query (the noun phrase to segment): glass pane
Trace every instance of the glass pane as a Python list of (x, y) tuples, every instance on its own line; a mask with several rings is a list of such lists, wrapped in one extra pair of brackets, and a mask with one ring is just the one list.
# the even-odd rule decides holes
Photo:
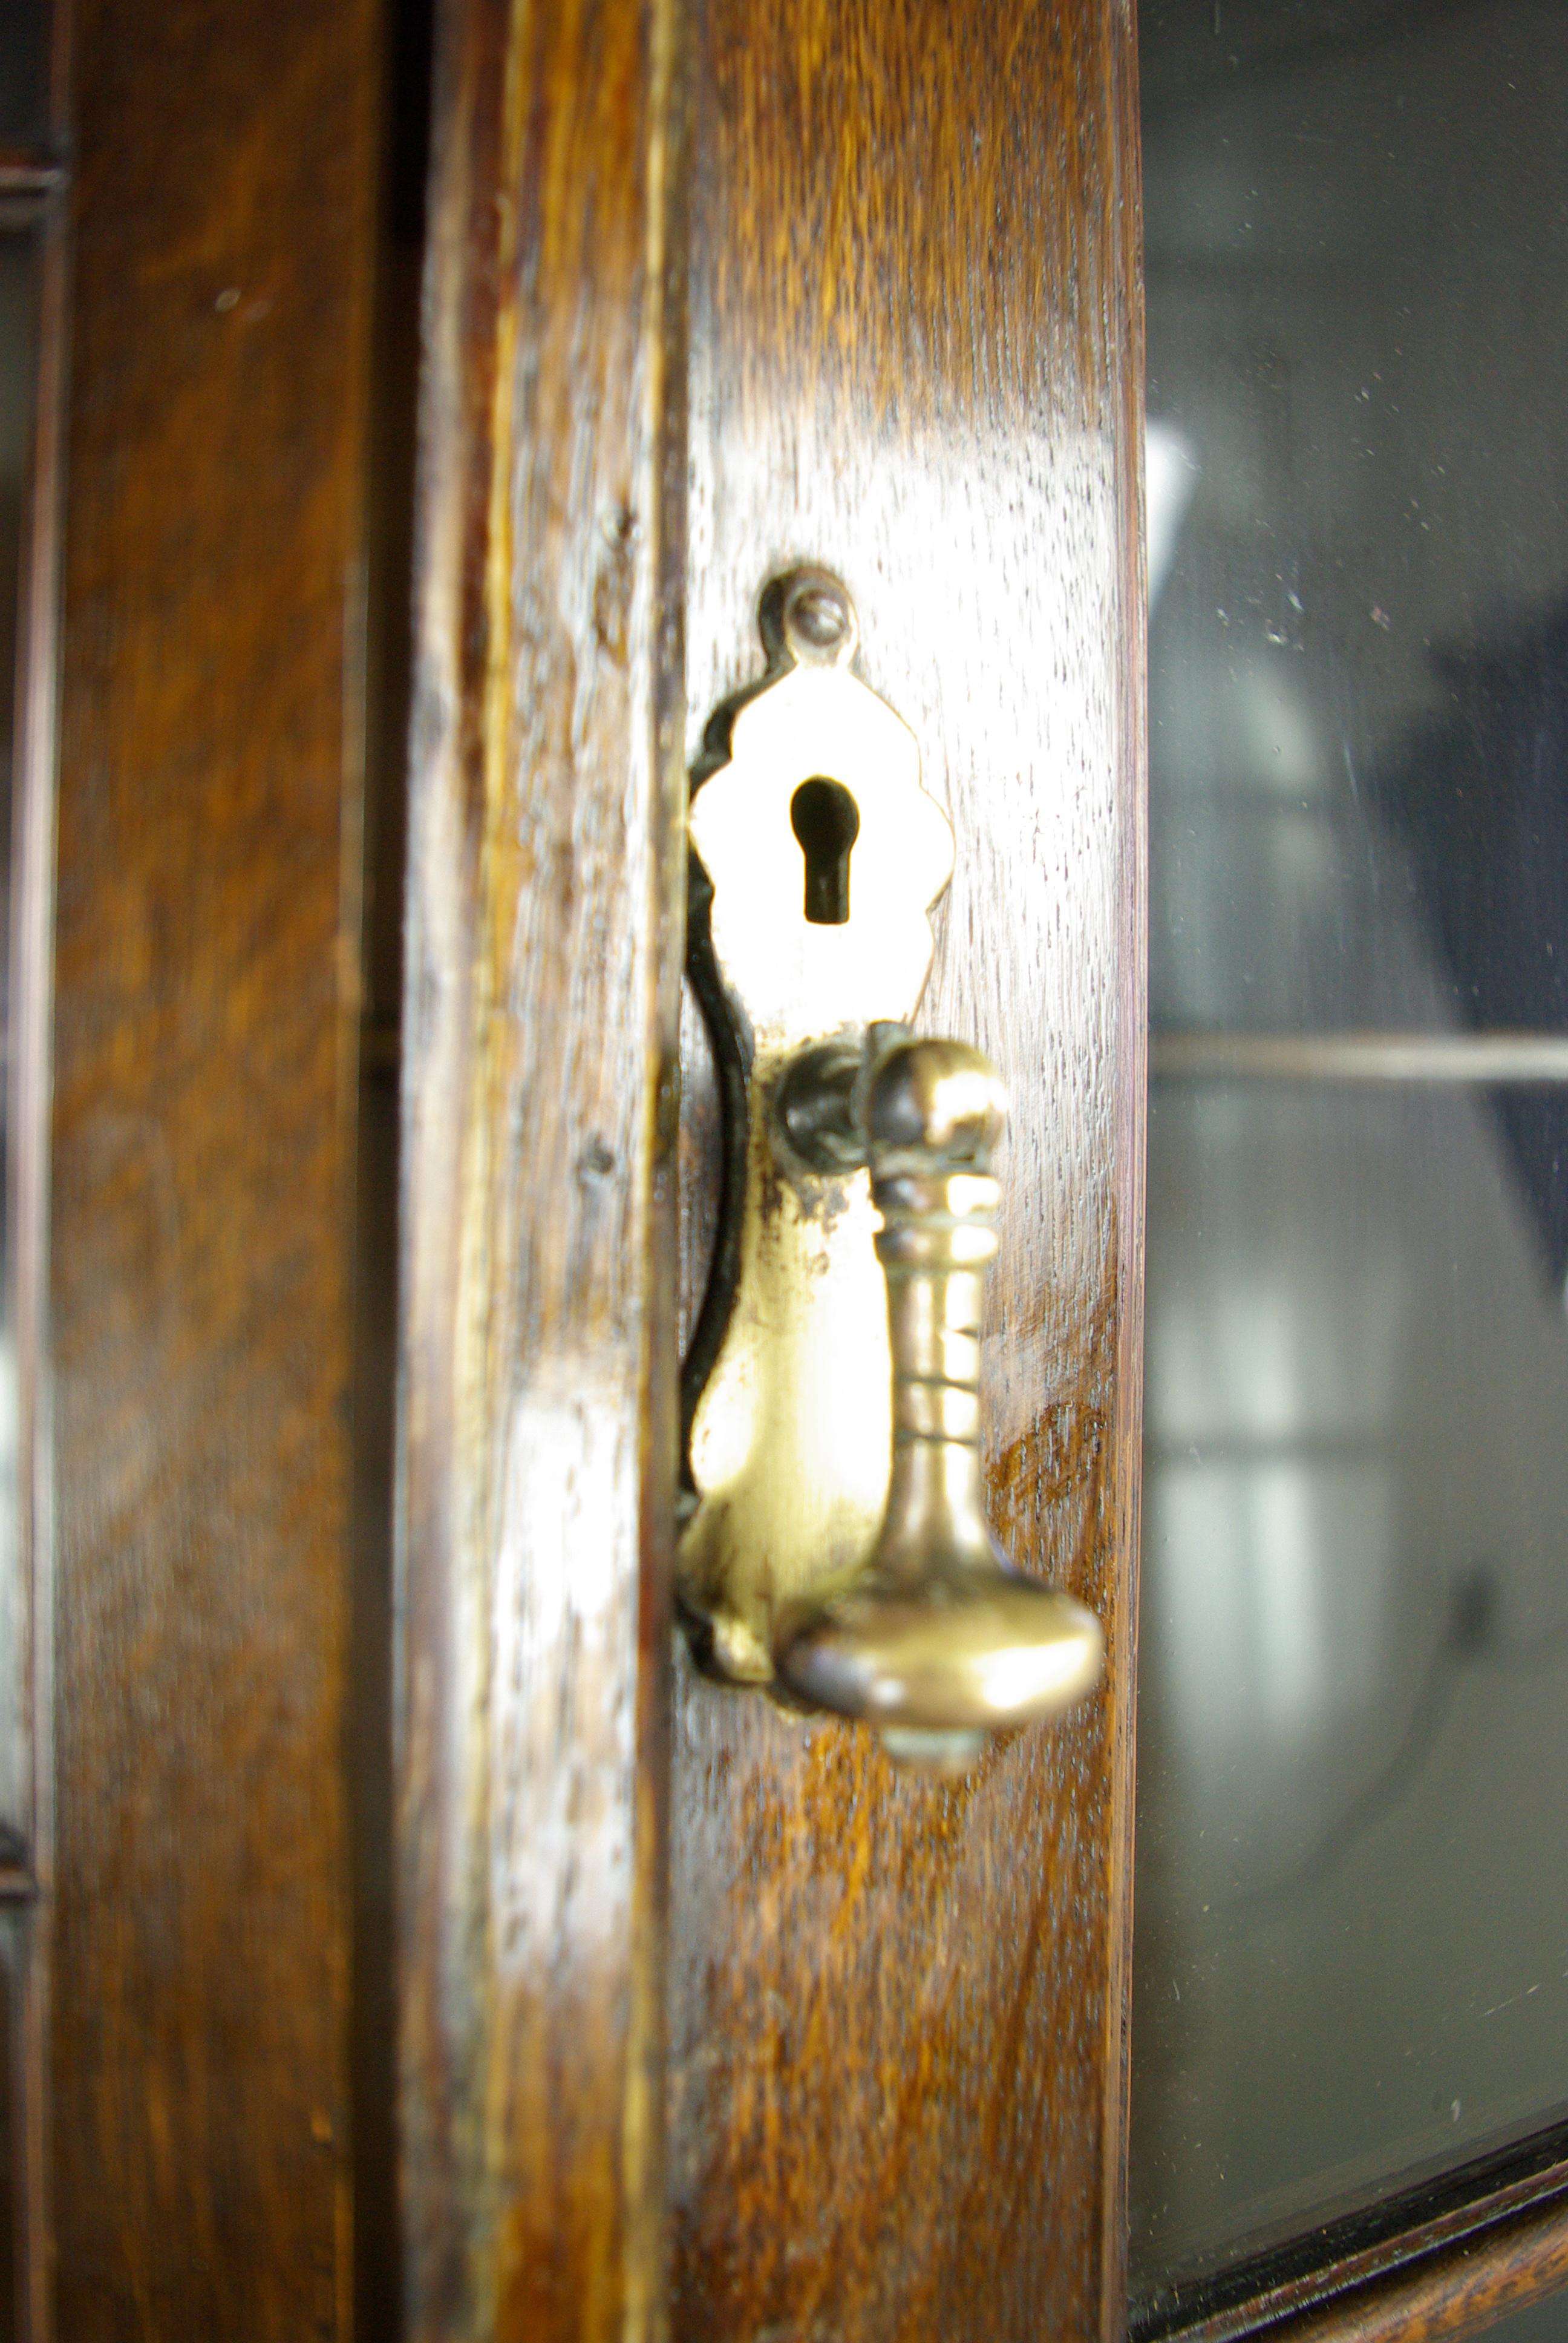
[(1500, 2133), (1568, 2108), (1568, 1868), (1561, 1848), (1568, 1750), (1568, 1322), (1506, 1135), (1512, 1097), (1462, 1088), (1160, 1083), (1151, 1098), (1151, 1214), (1135, 2061), (1136, 2217), (1141, 2271), (1164, 2281), (1363, 2201), (1382, 2182), (1473, 2155)]
[(1568, 89), (1568, 17), (1561, 5), (1503, 0), (1432, 11), (1388, 8), (1387, 1), (1154, 0), (1142, 12), (1153, 587), (1153, 990), (1156, 1022), (1191, 1029), (1568, 1022), (1568, 803), (1553, 749), (1568, 739), (1568, 154), (1560, 132)]
[[(0, 1059), (8, 1068), (14, 735), (21, 528), (34, 397), (35, 246), (30, 237), (0, 238)], [(17, 1406), (8, 1181), (0, 1169), (0, 1865), (25, 1853), (27, 1774), (25, 1742), (25, 1614), (20, 1600), (16, 1470)], [(0, 1083), (0, 1142), (5, 1139), (9, 1082)], [(0, 1143), (0, 1168), (8, 1161)]]
[(41, 0), (5, 0), (0, 8), (0, 141), (19, 143), (41, 140), (47, 131), (47, 69), (45, 10)]
[[(1149, 332), (1153, 1054), (1133, 2094), (1133, 2281), (1150, 2298), (1568, 2115), (1568, 10), (1521, 0), (1414, 10), (1370, 0), (1149, 0), (1141, 11)], [(1532, 1082), (1488, 1080), (1496, 1034), (1532, 1039)]]
[(22, 2078), (24, 2048), (23, 1996), (30, 1919), (24, 1912), (0, 1910), (0, 2343), (10, 2343), (16, 2331), (16, 2271), (20, 2197), (22, 2179), (18, 2117), (23, 2100)]
[(1488, 2343), (1568, 2343), (1568, 2297), (1559, 2296), (1509, 2314), (1484, 2330)]

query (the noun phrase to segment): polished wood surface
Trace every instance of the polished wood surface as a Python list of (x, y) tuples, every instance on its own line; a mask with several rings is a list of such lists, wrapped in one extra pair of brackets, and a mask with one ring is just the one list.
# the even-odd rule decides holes
[(302, 2338), (349, 2331), (348, 1874), (345, 1797), (351, 1209), (364, 435), (377, 145), (377, 18), (370, 0), (85, 0), (77, 12), (75, 269), (63, 635), (53, 1207), (57, 1552), (56, 1824), (49, 2117), (54, 2331), (62, 2338)]
[(694, 65), (689, 664), (692, 726), (757, 668), (753, 610), (762, 582), (793, 559), (821, 561), (844, 577), (859, 608), (862, 671), (913, 727), (958, 834), (958, 865), (921, 1024), (975, 1041), (1001, 1064), (1012, 1098), (987, 1373), (992, 1518), (1017, 1558), (1092, 1604), (1107, 1627), (1106, 1693), (1065, 1725), (1020, 1736), (956, 1789), (897, 1775), (863, 1734), (798, 1720), (680, 1671), (672, 1810), (670, 2184), (674, 2331), (687, 2343), (892, 2343), (895, 2338), (1084, 2339), (1119, 2329), (1138, 1389), (1141, 966), (1137, 204), (1131, 24), (1111, 0), (1030, 0), (1007, 10), (954, 8), (944, 0), (706, 0)]
[(673, 1163), (682, 890), (680, 430), (678, 24), (673, 0), (514, 11), (492, 0), (451, 0), (440, 31), (426, 313), (404, 1069), (401, 1803), (403, 2148), (410, 2338), (641, 2338), (659, 2328), (660, 1965), (668, 1572), (675, 1495)]

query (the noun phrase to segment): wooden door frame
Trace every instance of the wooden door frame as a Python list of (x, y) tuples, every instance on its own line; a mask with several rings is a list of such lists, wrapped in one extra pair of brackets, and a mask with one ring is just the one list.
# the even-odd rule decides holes
[(365, 411), (374, 257), (378, 42), (372, 0), (256, 11), (218, 1), (94, 0), (55, 13), (49, 136), (0, 161), (0, 196), (45, 206), (39, 402), (22, 610), (12, 1148), (35, 1751), (31, 1937), (19, 2087), (25, 2132), (16, 2331), (29, 2343), (114, 2332), (347, 2333), (353, 2268), (347, 2028), (351, 1897), (346, 1827), (354, 1139)]

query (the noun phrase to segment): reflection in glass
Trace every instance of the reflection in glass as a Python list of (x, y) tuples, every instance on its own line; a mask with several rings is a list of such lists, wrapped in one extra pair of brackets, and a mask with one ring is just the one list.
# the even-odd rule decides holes
[(1153, 1058), (1133, 2094), (1132, 2260), (1144, 2298), (1568, 2114), (1568, 1083), (1493, 1084), (1401, 1079), (1365, 1054), (1358, 1081), (1287, 1080), (1247, 1056), (1251, 1036), (1568, 1034), (1568, 41), (1562, 6), (1487, 0), (1428, 12), (1367, 0), (1146, 0), (1141, 20), (1149, 324)]
[(1568, 1502), (1568, 1325), (1485, 1094), (1465, 1089), (1158, 1085), (1151, 1100), (1149, 1384), (1141, 1744), (1147, 1785), (1140, 1858), (1136, 2070), (1140, 2247), (1163, 2278), (1231, 2245), (1354, 2206), (1383, 2181), (1451, 2158), (1568, 2104), (1568, 1865), (1561, 1858), (1561, 1784), (1568, 1778), (1568, 1576), (1561, 1562)]
[(5, 0), (0, 9), (0, 142), (17, 144), (43, 139), (47, 129), (47, 28), (43, 0)]
[(0, 1908), (0, 2343), (10, 2343), (15, 2330), (17, 2258), (17, 2208), (20, 2199), (20, 2140), (17, 2136), (17, 2117), (23, 2097), (20, 2086), (24, 2052), (23, 2006), (27, 1963), (27, 1934), (33, 1923), (30, 1914)]
[(1558, 2296), (1514, 2311), (1485, 2328), (1486, 2343), (1563, 2343), (1568, 2335), (1568, 2297)]

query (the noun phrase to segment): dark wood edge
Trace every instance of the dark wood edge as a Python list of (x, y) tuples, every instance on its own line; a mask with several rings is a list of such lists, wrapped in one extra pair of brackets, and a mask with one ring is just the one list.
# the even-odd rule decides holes
[(48, 1335), (50, 1147), (58, 662), (65, 419), (69, 359), (69, 221), (60, 206), (43, 230), (36, 413), (30, 490), (18, 759), (16, 900), (19, 911), (14, 936), (13, 1195), (19, 1394), (18, 1486), (24, 1564), (30, 1583), (31, 1650), (29, 1700), (33, 1765), (32, 1872), (41, 1906), (29, 1947), (25, 2002), (24, 2192), (20, 2279), (27, 2293), (18, 2328), (27, 2343), (45, 2343), (50, 2331), (47, 2170), (48, 1904), (54, 1868), (53, 1691), (54, 1550), (53, 1442)]
[(1117, 175), (1114, 194), (1131, 330), (1124, 371), (1121, 500), (1124, 651), (1120, 679), (1121, 784), (1124, 791), (1120, 1018), (1121, 1157), (1129, 1169), (1117, 1235), (1121, 1318), (1119, 1330), (1117, 1453), (1127, 1460), (1120, 1534), (1125, 1561), (1123, 1683), (1111, 1775), (1120, 1811), (1114, 1823), (1107, 1988), (1104, 2218), (1101, 2252), (1101, 2328), (1106, 2338), (1126, 2334), (1128, 2300), (1127, 2189), (1130, 2123), (1137, 1684), (1142, 1448), (1148, 1055), (1148, 880), (1147, 598), (1143, 459), (1145, 359), (1142, 280), (1142, 200), (1137, 29), (1131, 0), (1118, 0), (1111, 55), (1114, 82), (1109, 108)]
[(8, 1864), (0, 1867), (0, 1904), (25, 1904), (36, 1899), (37, 1884), (29, 1867), (22, 1865)]
[(402, 1056), (402, 1039), (399, 1028), (392, 1023), (366, 1020), (360, 1027), (360, 1069), (363, 1076), (396, 1075), (400, 1070)]
[[(32, 1757), (30, 1883), (39, 1908), (29, 1934), (22, 1996), (17, 2332), (23, 2343), (46, 2343), (51, 2331), (46, 2083), (49, 2011), (49, 1901), (54, 1863), (53, 1750), (53, 1449), (48, 1325), (55, 858), (61, 557), (65, 423), (69, 367), (70, 222), (64, 203), (52, 205), (41, 232), (35, 413), (25, 516), (19, 636), (13, 890), (10, 1184), (19, 1405), (17, 1486), (20, 1562), (28, 1609), (27, 1709)], [(63, 23), (55, 35), (57, 59), (66, 46)]]
[(20, 2037), (14, 2087), (18, 2094), (15, 2321), (18, 2343), (49, 2343), (54, 2331), (50, 2252), (48, 2065), (51, 1894), (54, 1872), (54, 1458), (49, 1337), (49, 1285), (55, 838), (65, 427), (70, 371), (71, 222), (67, 154), (74, 32), (72, 0), (54, 0), (50, 13), (46, 147), (0, 148), (0, 182), (7, 220), (37, 222), (39, 268), (35, 412), (21, 547), (14, 799), (14, 854), (7, 1172), (18, 1394), (17, 1454), (18, 1564), (26, 1594), (27, 1724), (32, 1760), (30, 1861), (17, 1869), (32, 1908), (22, 1974)]
[(1134, 2315), (1131, 2331), (1139, 2343), (1234, 2343), (1242, 2337), (1321, 2331), (1313, 2322), (1326, 2317), (1322, 2333), (1360, 2333), (1357, 2306), (1386, 2284), (1410, 2282), (1452, 2259), (1469, 2265), (1493, 2253), (1508, 2259), (1514, 2249), (1504, 2242), (1519, 2222), (1559, 2211), (1568, 2219), (1568, 2123), (1432, 2180), (1375, 2207), (1353, 2213), (1266, 2255), (1253, 2257), (1205, 2281), (1173, 2288), (1162, 2299)]

